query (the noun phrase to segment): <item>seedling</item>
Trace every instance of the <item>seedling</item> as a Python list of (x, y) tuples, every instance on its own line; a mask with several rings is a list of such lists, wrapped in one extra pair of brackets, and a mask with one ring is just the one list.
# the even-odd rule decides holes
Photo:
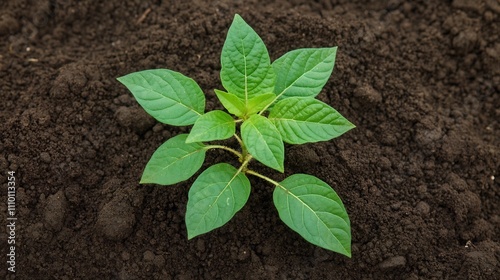
[[(228, 112), (216, 110), (205, 113), (205, 96), (196, 82), (180, 73), (166, 69), (144, 70), (118, 78), (132, 93), (140, 105), (152, 116), (160, 122), (175, 126), (193, 125), (189, 134), (180, 134), (168, 140), (155, 151), (145, 168), (140, 183), (171, 185), (188, 179), (201, 168), (207, 149), (224, 149), (236, 155), (240, 163), (237, 168), (227, 163), (218, 163), (204, 170), (194, 182), (189, 191), (185, 221), (189, 239), (222, 226), (228, 222), (247, 202), (251, 188), (247, 175), (252, 175), (267, 181), (274, 187), (273, 200), (282, 221), (310, 243), (351, 257), (351, 243), (350, 222), (345, 208), (340, 198), (328, 184), (313, 176), (304, 174), (294, 174), (279, 182), (252, 170), (249, 165), (254, 159), (279, 172), (284, 172), (284, 143), (299, 144), (331, 140), (355, 127), (332, 107), (315, 98), (320, 92), (330, 76), (333, 69), (337, 48), (309, 48), (290, 51), (272, 63), (265, 45), (260, 37), (239, 15), (235, 15), (222, 50), (220, 78), (225, 91), (215, 90), (215, 94)], [(240, 146), (239, 151), (228, 146), (205, 143), (210, 141), (227, 139), (235, 137)]]

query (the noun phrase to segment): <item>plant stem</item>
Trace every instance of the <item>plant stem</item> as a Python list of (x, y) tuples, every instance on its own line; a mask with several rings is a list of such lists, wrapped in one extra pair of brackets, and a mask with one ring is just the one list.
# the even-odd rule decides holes
[(241, 146), (243, 147), (244, 145), (240, 137), (239, 137), (237, 133), (235, 133), (234, 136), (236, 138), (240, 145)]
[(248, 152), (245, 145), (240, 137), (239, 137), (237, 133), (235, 133), (234, 136), (237, 140), (239, 143), (241, 147), (242, 153), (242, 158), (246, 158), (248, 154)]
[(237, 156), (238, 158), (243, 159), (243, 155), (239, 152), (229, 147), (221, 145), (209, 145), (204, 148), (209, 149), (214, 149), (218, 148), (219, 149), (223, 149), (231, 152)]
[(262, 179), (269, 182), (270, 183), (276, 186), (282, 187), (279, 182), (275, 181), (270, 178), (259, 173), (255, 171), (247, 169), (245, 173), (252, 175), (253, 175)]
[(239, 172), (243, 171), (244, 172), (248, 171), (247, 170), (246, 168), (249, 162), (251, 161), (252, 157), (251, 155), (250, 155), (246, 157), (242, 163), (242, 164), (239, 169)]

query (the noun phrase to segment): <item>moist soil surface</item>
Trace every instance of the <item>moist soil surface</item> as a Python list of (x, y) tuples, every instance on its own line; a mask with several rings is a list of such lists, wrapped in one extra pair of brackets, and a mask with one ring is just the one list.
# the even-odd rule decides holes
[[(1, 220), (7, 225), (8, 171), (15, 171), (16, 187), (15, 274), (7, 270), (8, 238), (12, 233), (1, 230), (2, 279), (419, 279), (500, 279), (500, 2), (493, 0), (461, 1), (282, 1), (112, 1), (6, 0), (0, 10), (0, 120)], [(330, 184), (344, 201), (352, 224), (352, 259), (309, 244), (280, 221), (272, 201), (272, 185), (251, 176), (252, 192), (247, 205), (225, 226), (188, 241), (184, 220), (188, 190), (195, 178), (174, 186), (139, 185), (142, 170), (156, 148), (172, 136), (187, 132), (189, 128), (164, 125), (149, 117), (116, 78), (131, 72), (154, 68), (169, 68), (197, 80), (207, 97), (207, 110), (222, 109), (212, 89), (223, 89), (219, 78), (221, 49), (234, 14), (239, 13), (265, 41), (272, 60), (296, 48), (338, 46), (336, 64), (331, 78), (318, 98), (334, 107), (358, 127), (329, 142), (286, 147), (284, 175), (252, 162), (252, 168), (278, 181), (294, 173), (312, 174)], [(217, 150), (208, 153), (202, 170), (217, 162), (236, 163), (232, 154)]]

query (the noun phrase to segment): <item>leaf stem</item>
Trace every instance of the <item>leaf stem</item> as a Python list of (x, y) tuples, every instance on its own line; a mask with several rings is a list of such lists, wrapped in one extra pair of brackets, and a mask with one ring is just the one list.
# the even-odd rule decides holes
[(243, 157), (241, 153), (229, 147), (221, 145), (209, 145), (205, 147), (207, 150), (210, 149), (221, 149), (229, 151), (236, 155), (238, 158), (242, 159)]
[(240, 145), (241, 146), (243, 147), (244, 145), (241, 139), (238, 135), (238, 134), (235, 133), (234, 136), (236, 138)]
[(242, 157), (243, 159), (247, 157), (248, 153), (248, 152), (245, 145), (242, 140), (238, 135), (239, 134), (235, 133), (234, 136), (237, 140), (239, 143), (241, 147), (242, 153)]
[(248, 169), (244, 172), (251, 175), (253, 175), (262, 179), (278, 187), (280, 187), (284, 189), (279, 182), (276, 181), (255, 171)]
[(242, 163), (241, 167), (239, 169), (240, 173), (242, 171), (246, 173), (248, 169), (246, 168), (249, 162), (251, 161), (252, 157), (251, 155), (248, 155)]

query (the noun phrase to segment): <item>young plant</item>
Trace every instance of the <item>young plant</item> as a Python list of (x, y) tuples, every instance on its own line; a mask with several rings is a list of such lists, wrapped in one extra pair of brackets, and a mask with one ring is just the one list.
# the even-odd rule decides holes
[[(138, 102), (149, 114), (162, 123), (177, 126), (194, 125), (189, 134), (180, 134), (168, 140), (157, 149), (146, 166), (140, 182), (164, 185), (172, 185), (190, 178), (201, 168), (207, 149), (225, 149), (238, 157), (240, 164), (238, 168), (226, 163), (218, 163), (204, 170), (194, 182), (189, 191), (185, 221), (189, 239), (222, 226), (230, 220), (247, 202), (251, 188), (247, 175), (259, 177), (274, 186), (273, 200), (282, 221), (312, 244), (346, 255), (351, 257), (351, 243), (350, 222), (345, 208), (340, 198), (328, 184), (313, 176), (304, 174), (294, 174), (279, 182), (250, 169), (249, 163), (254, 159), (280, 172), (284, 172), (284, 143), (299, 144), (330, 140), (355, 127), (333, 108), (315, 98), (320, 92), (330, 76), (334, 66), (337, 47), (298, 49), (287, 53), (272, 63), (265, 45), (260, 37), (239, 15), (235, 15), (222, 50), (220, 78), (225, 91), (215, 90), (215, 94), (229, 114), (220, 110), (205, 112), (205, 96), (195, 81), (175, 71), (162, 69), (140, 71), (118, 78), (132, 93)], [(227, 139), (234, 136), (240, 145), (240, 150), (221, 145), (204, 143), (210, 141)]]

